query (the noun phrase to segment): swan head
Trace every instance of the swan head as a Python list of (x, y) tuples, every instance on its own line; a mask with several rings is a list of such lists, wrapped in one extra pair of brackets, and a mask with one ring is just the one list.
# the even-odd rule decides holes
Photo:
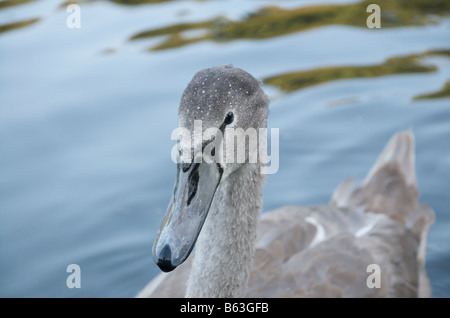
[(218, 186), (232, 174), (237, 173), (242, 165), (249, 163), (252, 158), (257, 158), (258, 146), (251, 146), (251, 142), (246, 140), (246, 134), (257, 133), (259, 128), (265, 129), (268, 115), (268, 98), (261, 88), (258, 80), (241, 69), (228, 65), (205, 69), (197, 72), (184, 91), (178, 108), (179, 122), (179, 134), (177, 148), (177, 175), (172, 197), (153, 246), (153, 259), (163, 271), (171, 271), (184, 262), (192, 250), (206, 218)]

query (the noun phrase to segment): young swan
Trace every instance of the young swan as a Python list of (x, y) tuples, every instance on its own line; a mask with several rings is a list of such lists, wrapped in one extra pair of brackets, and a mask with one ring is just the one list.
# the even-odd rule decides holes
[[(159, 274), (137, 297), (282, 297), (407, 297), (430, 296), (429, 282), (424, 269), (427, 232), (435, 217), (428, 207), (419, 205), (414, 168), (414, 138), (411, 132), (399, 133), (388, 144), (361, 187), (354, 191), (348, 180), (335, 192), (331, 205), (312, 207), (285, 207), (263, 214), (260, 220), (264, 179), (261, 160), (254, 163), (249, 162), (256, 149), (245, 147), (245, 163), (221, 159), (220, 152), (225, 157), (245, 146), (242, 142), (230, 146), (226, 142), (235, 128), (250, 129), (267, 128), (268, 99), (260, 87), (259, 82), (245, 71), (231, 66), (221, 66), (203, 70), (197, 73), (184, 91), (179, 107), (179, 125), (195, 136), (196, 119), (202, 121), (201, 132), (209, 138), (182, 138), (179, 143), (180, 156), (185, 160), (177, 165), (177, 178), (172, 198), (153, 247), (154, 260), (162, 270), (168, 272), (180, 267), (169, 274)], [(368, 269), (381, 269), (382, 274), (372, 278), (379, 281), (369, 282)], [(194, 260), (187, 259), (195, 244), (196, 248)], [(216, 128), (213, 134), (206, 133), (208, 128)], [(261, 144), (267, 140), (257, 140)]]

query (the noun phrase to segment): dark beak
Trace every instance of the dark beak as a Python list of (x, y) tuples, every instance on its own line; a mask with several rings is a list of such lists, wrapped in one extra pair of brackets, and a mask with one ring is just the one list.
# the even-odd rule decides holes
[(216, 190), (220, 182), (223, 170), (218, 163), (203, 163), (181, 164), (177, 164), (177, 175), (173, 195), (170, 201), (167, 211), (160, 227), (155, 241), (153, 247), (153, 258), (162, 271), (167, 272), (171, 271), (184, 262), (191, 252), (199, 235), (211, 205)]

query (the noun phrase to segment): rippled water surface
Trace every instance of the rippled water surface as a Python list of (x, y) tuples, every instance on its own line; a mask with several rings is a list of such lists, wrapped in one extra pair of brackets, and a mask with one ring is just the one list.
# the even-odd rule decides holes
[[(362, 180), (386, 142), (397, 131), (412, 129), (416, 137), (416, 167), (422, 202), (431, 206), (436, 211), (436, 222), (430, 231), (427, 250), (427, 268), (435, 297), (450, 297), (450, 77), (450, 5), (448, 1), (378, 1), (382, 14), (381, 29), (368, 29), (366, 23), (368, 2), (348, 1), (236, 1), (78, 1), (81, 11), (81, 29), (69, 29), (66, 23), (68, 2), (50, 0), (4, 1), (0, 2), (0, 297), (132, 297), (159, 271), (151, 258), (151, 246), (171, 195), (175, 173), (170, 153), (174, 143), (169, 136), (178, 123), (177, 106), (183, 90), (196, 71), (215, 65), (233, 64), (246, 70), (262, 81), (271, 101), (270, 127), (280, 128), (280, 170), (268, 178), (264, 193), (265, 211), (284, 205), (327, 204), (335, 187), (350, 175)], [(66, 266), (73, 263), (81, 265), (82, 289), (67, 289)]]

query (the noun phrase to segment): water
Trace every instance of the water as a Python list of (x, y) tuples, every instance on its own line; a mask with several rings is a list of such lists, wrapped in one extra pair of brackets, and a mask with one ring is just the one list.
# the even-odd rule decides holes
[[(177, 107), (182, 91), (196, 71), (214, 65), (232, 64), (246, 70), (261, 80), (284, 73), (331, 67), (379, 65), (390, 58), (421, 54), (429, 50), (450, 50), (450, 15), (433, 16), (434, 23), (388, 27), (375, 30), (344, 23), (325, 23), (319, 27), (262, 38), (206, 39), (168, 49), (148, 51), (164, 42), (164, 35), (133, 41), (128, 39), (141, 32), (186, 22), (203, 22), (223, 16), (233, 21), (242, 21), (260, 8), (274, 5), (289, 9), (310, 5), (318, 1), (176, 1), (130, 6), (107, 1), (81, 3), (81, 29), (68, 29), (65, 22), (69, 14), (54, 1), (40, 0), (0, 9), (0, 25), (41, 17), (39, 21), (24, 27), (0, 33), (0, 297), (133, 297), (159, 271), (151, 259), (151, 246), (171, 194), (176, 171), (169, 154), (174, 143), (169, 136), (177, 124)], [(421, 57), (420, 62), (436, 66), (436, 71), (399, 74), (375, 77), (334, 80), (286, 93), (273, 86), (264, 86), (271, 99), (270, 127), (280, 128), (280, 170), (268, 178), (264, 193), (265, 211), (284, 205), (327, 204), (334, 188), (349, 175), (362, 180), (386, 142), (398, 130), (412, 129), (416, 135), (417, 171), (421, 200), (436, 211), (436, 224), (431, 228), (427, 250), (427, 268), (435, 297), (450, 297), (450, 214), (449, 207), (450, 169), (450, 98), (412, 100), (417, 96), (439, 91), (450, 78), (450, 57), (436, 54)], [(66, 266), (73, 263), (81, 266), (82, 289), (68, 289)], [(209, 30), (193, 28), (182, 33), (187, 39), (205, 36)], [(324, 1), (319, 2), (350, 5), (357, 1)], [(362, 22), (369, 13), (362, 12)]]

